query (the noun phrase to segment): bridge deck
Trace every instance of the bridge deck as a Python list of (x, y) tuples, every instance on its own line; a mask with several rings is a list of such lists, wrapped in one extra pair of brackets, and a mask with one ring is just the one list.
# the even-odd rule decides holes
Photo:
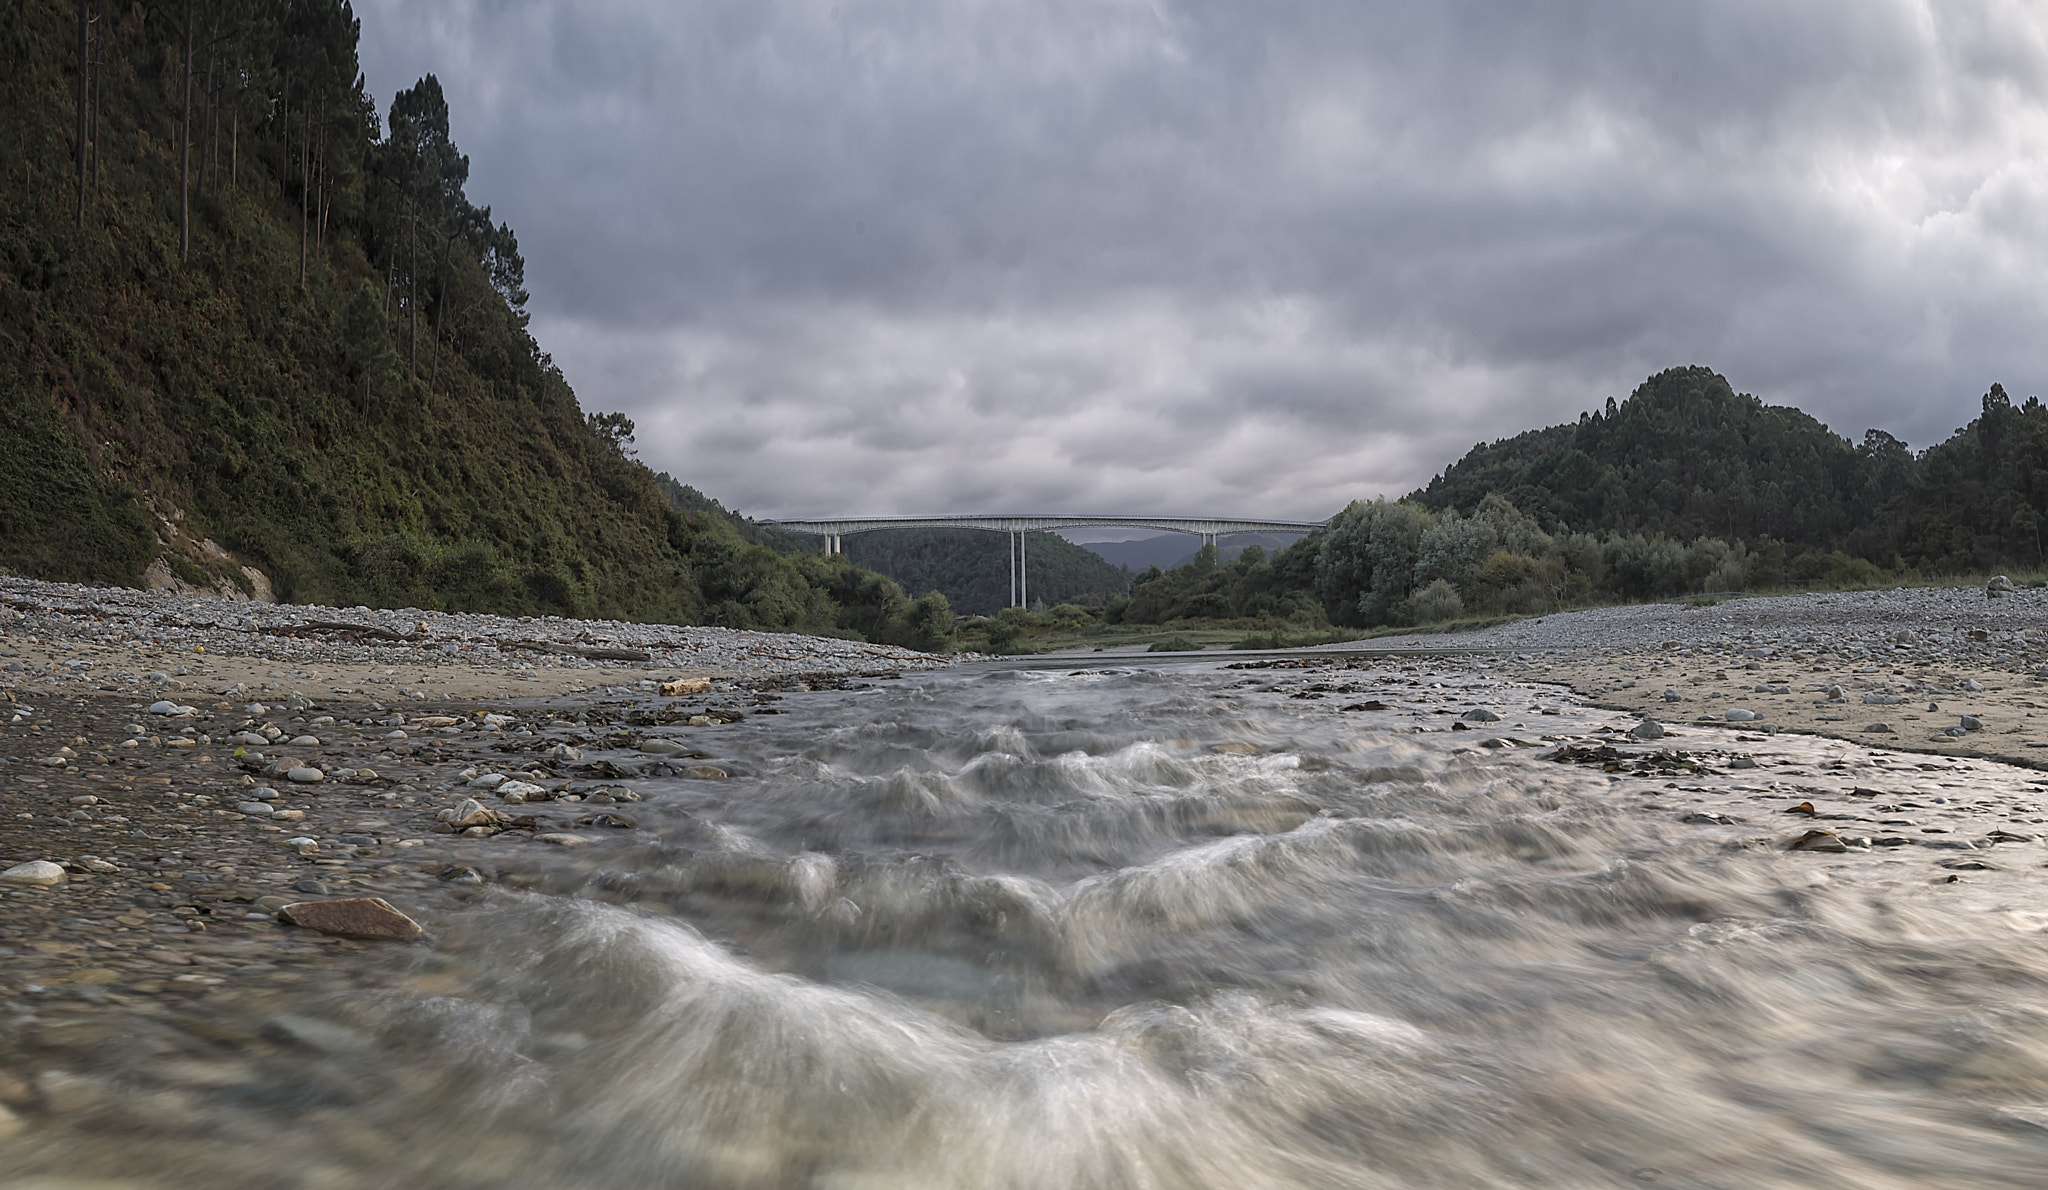
[(1008, 516), (962, 515), (929, 517), (906, 517), (828, 518), (761, 522), (784, 530), (833, 536), (887, 529), (924, 528), (972, 528), (1003, 532), (1023, 532), (1082, 527), (1123, 527), (1156, 529), (1211, 537), (1221, 534), (1252, 532), (1283, 532), (1304, 533), (1323, 528), (1326, 523), (1232, 518), (1153, 517), (1145, 516)]

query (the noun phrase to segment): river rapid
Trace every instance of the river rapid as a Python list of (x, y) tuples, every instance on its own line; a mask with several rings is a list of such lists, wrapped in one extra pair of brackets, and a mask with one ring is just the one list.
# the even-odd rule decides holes
[[(788, 698), (778, 716), (676, 732), (732, 768), (732, 781), (640, 780), (633, 832), (575, 851), (528, 844), (493, 882), (429, 914), (430, 944), (368, 951), (347, 987), (306, 988), (289, 1010), (309, 1044), (205, 1102), (206, 1122), (133, 1112), (91, 1141), (156, 1154), (164, 1185), (647, 1188), (1605, 1187), (1830, 1188), (2037, 1187), (2048, 1183), (2048, 955), (2036, 773), (1797, 737), (1689, 727), (1651, 744), (1626, 738), (1627, 720), (1464, 660), (1416, 658), (1326, 669), (1246, 669), (1207, 659), (1072, 670), (982, 666)], [(1786, 850), (1785, 842), (1818, 825), (1849, 840), (1840, 854)]]

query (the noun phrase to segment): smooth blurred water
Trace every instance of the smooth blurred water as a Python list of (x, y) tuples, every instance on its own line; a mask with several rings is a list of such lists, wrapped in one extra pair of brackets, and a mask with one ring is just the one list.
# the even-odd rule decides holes
[[(298, 1184), (553, 1187), (1727, 1187), (2040, 1187), (2048, 1178), (2048, 944), (1997, 916), (1959, 914), (1913, 883), (1818, 876), (1813, 857), (1749, 847), (1642, 809), (1644, 783), (1545, 760), (1553, 741), (1608, 721), (1597, 712), (1538, 713), (1558, 696), (1425, 661), (1343, 676), (1404, 710), (1343, 713), (1362, 694), (1291, 700), (1285, 672), (1229, 670), (1212, 661), (1110, 671), (976, 670), (788, 699), (780, 717), (681, 733), (733, 765), (731, 781), (644, 781), (632, 840), (574, 852), (525, 848), (509, 885), (435, 921), (436, 943), (398, 964), (387, 987), (328, 995), (311, 1009), (372, 1039), (378, 1091), (316, 1113)], [(1449, 711), (1485, 703), (1507, 716), (1491, 732), (1446, 732)]]

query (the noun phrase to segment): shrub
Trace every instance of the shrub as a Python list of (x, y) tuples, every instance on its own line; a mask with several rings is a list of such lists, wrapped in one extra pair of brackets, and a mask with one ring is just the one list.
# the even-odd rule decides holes
[(1414, 620), (1418, 624), (1431, 624), (1458, 618), (1464, 611), (1463, 601), (1454, 587), (1444, 579), (1438, 578), (1416, 591), (1411, 597)]

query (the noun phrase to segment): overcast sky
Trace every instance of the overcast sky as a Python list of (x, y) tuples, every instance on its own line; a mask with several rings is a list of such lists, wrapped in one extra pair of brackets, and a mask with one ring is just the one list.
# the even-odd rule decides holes
[(364, 68), (380, 104), (427, 71), (447, 88), (456, 143), (472, 158), (469, 196), (515, 226), (526, 258), (534, 332), (592, 410), (624, 410), (646, 461), (754, 516), (992, 512), (1199, 514), (1321, 519), (1356, 498), (1410, 491), (1480, 440), (1575, 417), (1668, 366), (1705, 363), (1769, 403), (1799, 405), (1851, 438), (1876, 425), (1924, 448), (1966, 422), (1993, 380), (2018, 397), (2043, 391), (2048, 230), (2048, 7), (2037, 0), (1545, 0), (1029, 0), (527, 0), (359, 1)]

